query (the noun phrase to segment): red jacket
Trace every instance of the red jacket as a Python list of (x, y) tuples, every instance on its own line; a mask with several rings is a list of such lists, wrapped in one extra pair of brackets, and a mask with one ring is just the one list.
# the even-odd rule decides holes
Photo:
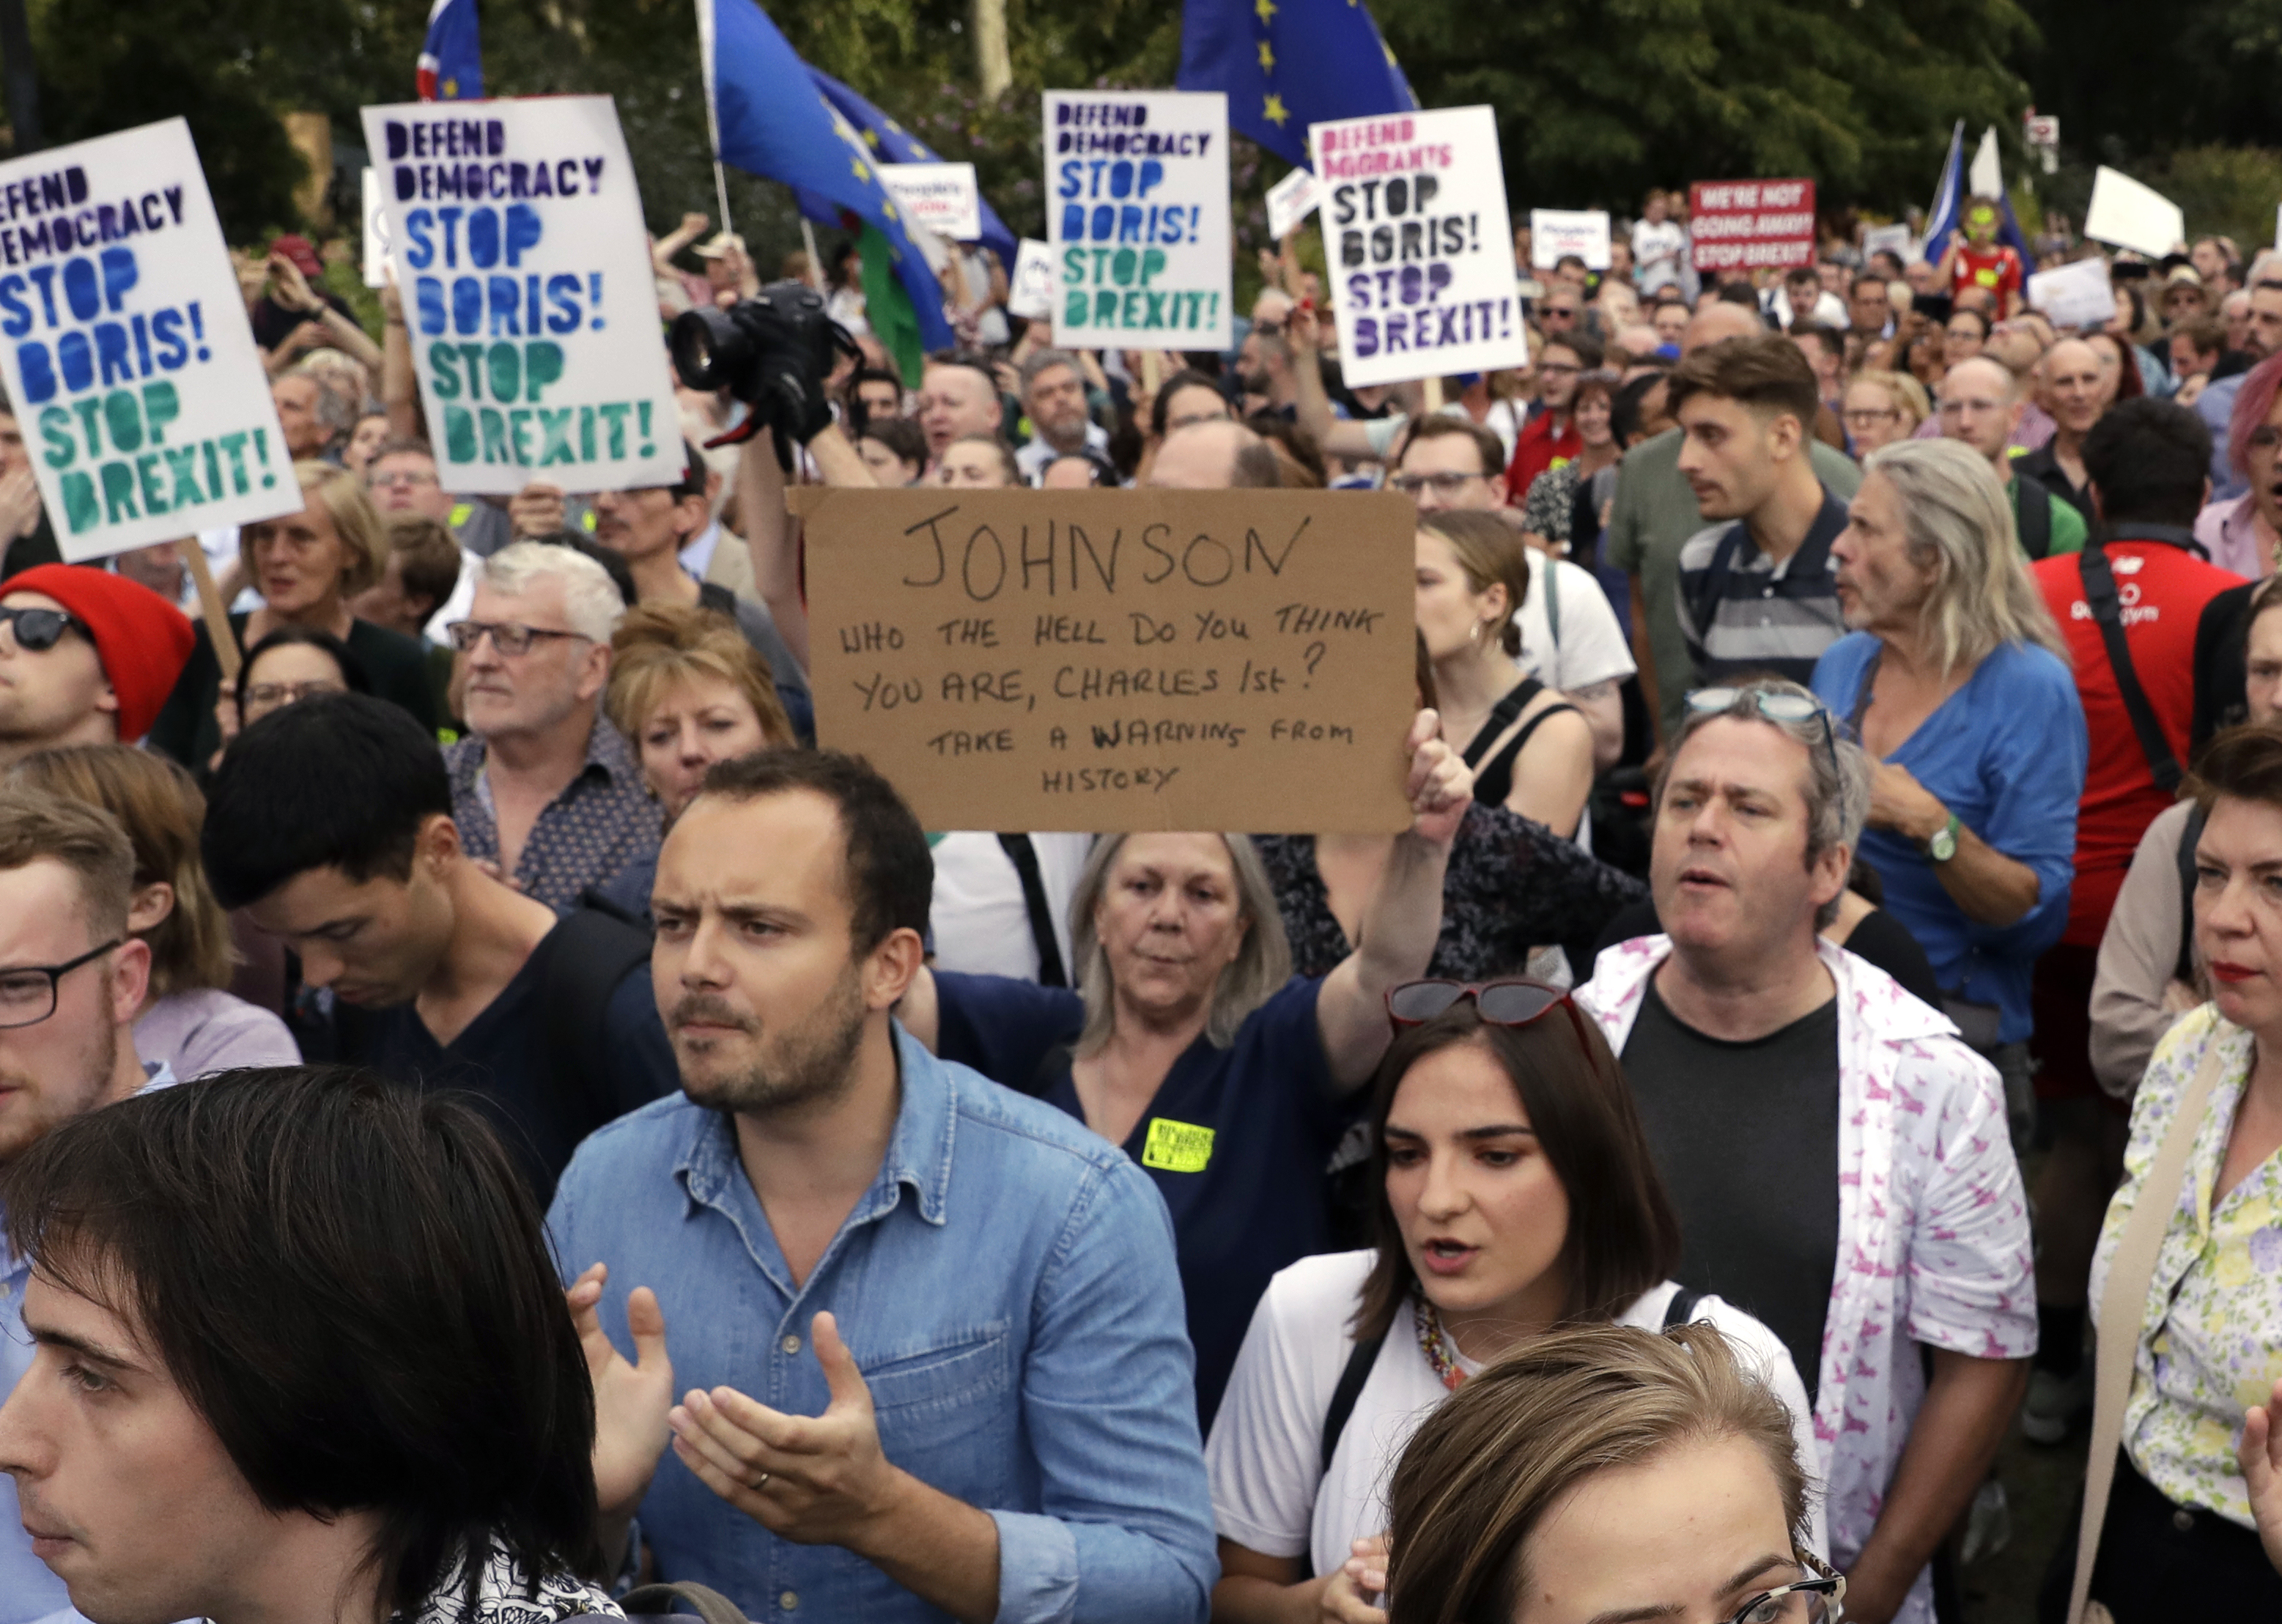
[(1582, 452), (1581, 436), (1575, 425), (1573, 413), (1567, 415), (1564, 426), (1556, 432), (1554, 427), (1556, 414), (1550, 410), (1539, 410), (1527, 420), (1517, 439), (1516, 450), (1505, 475), (1509, 500), (1517, 506), (1523, 501), (1533, 480), (1557, 462), (1572, 460)]

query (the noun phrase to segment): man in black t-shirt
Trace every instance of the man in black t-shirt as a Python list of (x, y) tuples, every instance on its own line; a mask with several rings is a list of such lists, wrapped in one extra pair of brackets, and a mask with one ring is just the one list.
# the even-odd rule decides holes
[(581, 1139), (613, 1118), (679, 1089), (679, 1074), (650, 989), (646, 939), (632, 926), (585, 911), (567, 916), (489, 876), (463, 852), (452, 815), (452, 787), (434, 741), (402, 709), (366, 695), (322, 695), (279, 709), (238, 735), (215, 775), (202, 835), (203, 860), (217, 897), (299, 953), (302, 982), (369, 1015), (343, 1024), (342, 1061), (361, 1062), (414, 1086), (462, 1089), (475, 1094), (519, 1160), (542, 1204)]

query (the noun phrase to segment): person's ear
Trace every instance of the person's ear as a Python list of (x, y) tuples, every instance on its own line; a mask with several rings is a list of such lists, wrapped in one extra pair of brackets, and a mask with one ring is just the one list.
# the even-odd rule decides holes
[(876, 1012), (890, 1010), (904, 998), (924, 963), (924, 941), (918, 931), (906, 928), (893, 930), (868, 954), (861, 974), (865, 1008)]
[(128, 913), (128, 930), (137, 933), (153, 929), (169, 916), (174, 909), (175, 899), (175, 888), (167, 882), (155, 882), (136, 890), (130, 899)]
[(433, 878), (440, 879), (446, 869), (462, 854), (455, 822), (448, 814), (432, 812), (423, 822), (415, 836), (415, 866), (426, 868)]
[(141, 1011), (149, 991), (151, 955), (148, 942), (131, 936), (113, 953), (112, 974), (109, 979), (113, 1018), (117, 1027), (129, 1027)]

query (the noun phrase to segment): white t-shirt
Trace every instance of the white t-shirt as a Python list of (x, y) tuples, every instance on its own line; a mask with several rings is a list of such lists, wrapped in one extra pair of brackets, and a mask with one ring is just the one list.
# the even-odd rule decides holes
[[(1553, 560), (1538, 548), (1527, 548), (1530, 585), (1519, 615), (1522, 648), (1517, 661), (1524, 672), (1567, 694), (1634, 674), (1637, 668), (1614, 610), (1597, 579), (1588, 571), (1564, 560)], [(1557, 639), (1552, 627), (1549, 593), (1558, 597), (1559, 625)], [(1548, 591), (1547, 565), (1551, 565), (1553, 585)]]
[(1677, 284), (1680, 277), (1680, 256), (1687, 245), (1686, 230), (1675, 221), (1655, 222), (1643, 219), (1633, 224), (1631, 238), (1634, 264), (1634, 284), (1640, 293), (1652, 293), (1665, 286)]
[[(1020, 876), (993, 832), (954, 832), (944, 835), (932, 848), (935, 873), (930, 916), (936, 967), (950, 971), (1004, 975), (1036, 982), (1040, 962)], [(1089, 833), (1047, 833), (1030, 835), (1066, 974), (1075, 982), (1069, 922), (1070, 903), (1094, 837)]]
[[(1321, 1469), (1321, 1434), (1338, 1381), (1354, 1345), (1349, 1324), (1376, 1254), (1363, 1250), (1308, 1257), (1276, 1274), (1253, 1317), (1205, 1450), (1217, 1533), (1266, 1557), (1310, 1556), (1316, 1574), (1333, 1573), (1349, 1558), (1353, 1541), (1386, 1531), (1386, 1487), (1401, 1451), (1424, 1418), (1448, 1395), (1419, 1347), (1415, 1316), (1408, 1305), (1399, 1310), (1334, 1450), (1328, 1476)], [(1763, 1323), (1714, 1296), (1704, 1296), (1694, 1312), (1733, 1340), (1790, 1412), (1801, 1461), (1817, 1460), (1806, 1393), (1783, 1343)], [(1657, 1330), (1678, 1286), (1668, 1281), (1641, 1295), (1617, 1320), (1621, 1325)], [(1819, 1553), (1827, 1550), (1819, 1492), (1811, 1496), (1810, 1544)]]

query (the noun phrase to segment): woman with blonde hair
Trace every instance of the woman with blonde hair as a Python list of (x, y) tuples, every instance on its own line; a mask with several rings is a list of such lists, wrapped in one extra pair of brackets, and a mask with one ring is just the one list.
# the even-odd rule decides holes
[(1866, 369), (1857, 373), (1849, 383), (1843, 398), (1843, 422), (1857, 458), (1865, 458), (1885, 446), (1912, 439), (1930, 413), (1930, 404), (1924, 385), (1906, 373), (1880, 369)]
[(135, 870), (128, 926), (152, 950), (148, 990), (133, 1027), (136, 1053), (144, 1063), (165, 1062), (182, 1082), (239, 1067), (299, 1064), (302, 1055), (281, 1018), (229, 992), (235, 965), (229, 921), (206, 880), (198, 850), (205, 800), (185, 769), (163, 757), (119, 743), (46, 750), (26, 757), (10, 769), (7, 779), (105, 809), (123, 825), (135, 853)]
[[(324, 630), (342, 641), (362, 665), (376, 696), (400, 705), (431, 731), (438, 724), (424, 650), (415, 640), (355, 618), (347, 601), (381, 580), (389, 551), (384, 527), (359, 476), (330, 464), (306, 461), (292, 467), (306, 502), (300, 512), (243, 526), (239, 533), (240, 562), (264, 603), (251, 613), (229, 617), (240, 655), (283, 624)], [(199, 620), (190, 658), (150, 734), (150, 745), (195, 770), (212, 758), (223, 741), (214, 707), (221, 691), (221, 672), (204, 621)]]

